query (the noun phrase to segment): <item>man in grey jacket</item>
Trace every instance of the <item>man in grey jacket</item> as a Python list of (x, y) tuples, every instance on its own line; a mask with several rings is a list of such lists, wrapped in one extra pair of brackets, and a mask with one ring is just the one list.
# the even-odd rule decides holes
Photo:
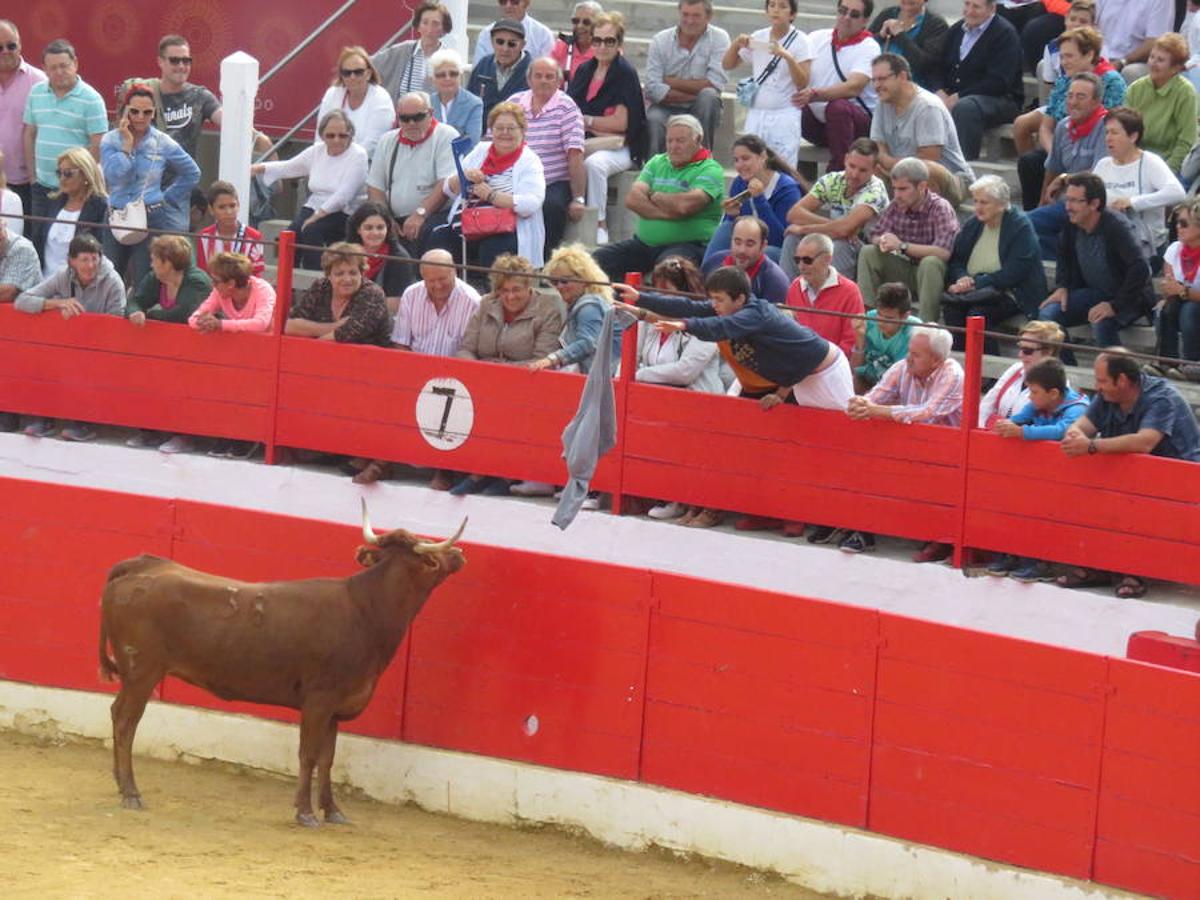
[[(58, 311), (65, 320), (87, 313), (123, 316), (125, 305), (125, 286), (109, 260), (103, 256), (99, 242), (91, 235), (77, 235), (68, 246), (68, 266), (16, 297), (15, 304), (17, 309), (30, 314)], [(64, 422), (61, 436), (66, 440), (89, 441), (96, 437), (94, 426), (80, 422)], [(53, 420), (38, 418), (25, 427), (25, 433), (31, 436), (46, 437), (53, 434), (57, 426)]]

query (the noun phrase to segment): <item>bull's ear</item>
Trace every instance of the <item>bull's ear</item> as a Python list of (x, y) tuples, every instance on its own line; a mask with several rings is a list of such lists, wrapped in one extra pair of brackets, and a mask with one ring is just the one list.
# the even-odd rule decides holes
[(356, 561), (364, 568), (373, 566), (379, 562), (382, 555), (378, 547), (362, 545), (358, 548), (356, 556)]
[(438, 569), (441, 564), (437, 555), (425, 555), (420, 558), (424, 567), (432, 569)]

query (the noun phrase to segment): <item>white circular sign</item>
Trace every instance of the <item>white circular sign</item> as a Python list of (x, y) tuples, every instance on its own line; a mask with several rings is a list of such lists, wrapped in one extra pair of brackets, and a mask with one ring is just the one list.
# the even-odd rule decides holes
[(469, 437), (473, 426), (474, 415), (471, 395), (463, 383), (453, 378), (434, 378), (425, 383), (417, 397), (415, 413), (420, 433), (433, 448), (440, 450), (452, 450), (462, 445)]

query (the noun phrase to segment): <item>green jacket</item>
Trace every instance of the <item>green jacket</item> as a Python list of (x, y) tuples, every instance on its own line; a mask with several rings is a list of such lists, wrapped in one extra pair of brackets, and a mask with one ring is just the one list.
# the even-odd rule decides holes
[(1141, 112), (1145, 130), (1141, 144), (1142, 149), (1153, 151), (1163, 158), (1173, 172), (1178, 173), (1187, 155), (1197, 140), (1197, 98), (1195, 89), (1189, 81), (1181, 75), (1175, 75), (1161, 88), (1156, 89), (1148, 75), (1138, 79), (1128, 88), (1124, 104)]
[(212, 291), (212, 283), (207, 273), (192, 264), (185, 272), (178, 291), (175, 305), (170, 309), (164, 309), (159, 305), (160, 283), (153, 271), (147, 273), (133, 292), (126, 310), (127, 315), (141, 311), (151, 320), (186, 324), (190, 316)]

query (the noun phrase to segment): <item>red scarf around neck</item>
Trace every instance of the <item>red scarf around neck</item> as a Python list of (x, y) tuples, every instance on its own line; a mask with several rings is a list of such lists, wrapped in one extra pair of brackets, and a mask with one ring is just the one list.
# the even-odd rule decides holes
[(688, 162), (677, 168), (682, 168), (712, 158), (712, 154), (708, 149), (701, 147)]
[[(752, 282), (757, 275), (762, 267), (765, 254), (760, 256), (753, 266), (745, 270), (746, 275)], [(736, 264), (733, 255), (729, 254), (724, 257), (722, 262), (722, 266), (735, 266)]]
[(436, 119), (431, 115), (428, 127), (423, 135), (417, 140), (410, 140), (404, 137), (402, 130), (397, 133), (398, 140), (400, 144), (405, 146), (414, 147), (426, 141), (432, 134), (438, 123)]
[(495, 175), (506, 171), (514, 166), (526, 146), (523, 141), (513, 152), (506, 154), (498, 154), (494, 142), (489, 147), (486, 157), (481, 166), (481, 170), (485, 176)]
[(1176, 274), (1177, 279), (1179, 274), (1183, 276), (1181, 280), (1190, 284), (1195, 281), (1198, 271), (1200, 271), (1200, 246), (1192, 248), (1185, 245), (1181, 245), (1181, 256), (1180, 260), (1181, 264), (1182, 272)]
[(1105, 58), (1101, 57), (1094, 67), (1093, 73), (1102, 78), (1108, 71), (1115, 71), (1115, 67)]
[(1088, 136), (1108, 112), (1103, 106), (1099, 106), (1087, 119), (1079, 123), (1072, 119), (1068, 119), (1068, 137), (1073, 142), (1077, 142)]
[[(386, 259), (382, 256), (368, 255), (366, 269), (364, 273), (364, 280), (373, 282), (386, 263)], [(380, 249), (386, 253), (388, 248), (385, 246)]]
[(869, 30), (864, 28), (864, 29), (847, 39), (841, 41), (835, 28), (832, 34), (832, 47), (834, 51), (857, 44), (871, 37)]

